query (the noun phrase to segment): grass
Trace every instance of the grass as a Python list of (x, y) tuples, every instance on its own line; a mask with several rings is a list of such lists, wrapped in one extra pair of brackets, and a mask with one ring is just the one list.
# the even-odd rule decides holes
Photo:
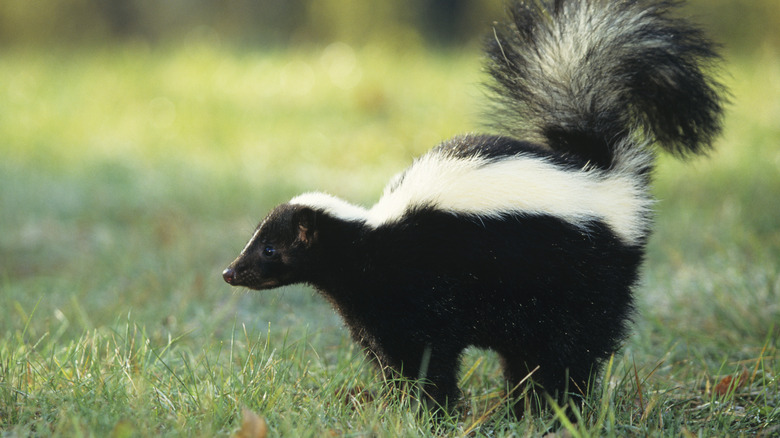
[[(413, 396), (389, 396), (325, 302), (309, 289), (294, 288), (262, 293), (237, 292), (222, 283), (219, 273), (241, 248), (257, 221), (273, 205), (303, 190), (325, 190), (364, 204), (375, 200), (388, 178), (433, 144), (454, 134), (476, 130), (482, 99), (477, 54), (399, 53), (375, 47), (356, 52), (342, 45), (288, 52), (239, 51), (195, 41), (177, 49), (153, 49), (143, 45), (77, 49), (64, 53), (6, 49), (0, 58), (0, 294), (0, 436), (228, 436), (240, 428), (242, 406), (264, 417), (273, 436), (302, 436), (535, 435), (557, 430), (561, 436), (624, 435), (692, 436), (769, 435), (780, 433), (780, 216), (780, 73), (780, 61), (771, 51), (729, 59), (727, 81), (734, 95), (724, 134), (711, 158), (679, 163), (663, 158), (657, 176), (657, 230), (651, 241), (633, 334), (575, 424), (559, 423), (554, 414), (508, 421), (496, 357), (475, 349), (464, 356), (462, 382), (469, 408), (460, 416), (436, 424), (417, 410)], [(733, 375), (733, 388), (720, 384)]]

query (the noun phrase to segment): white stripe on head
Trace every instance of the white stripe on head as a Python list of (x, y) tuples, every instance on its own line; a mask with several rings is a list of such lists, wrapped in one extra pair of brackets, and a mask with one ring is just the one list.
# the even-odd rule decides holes
[(335, 217), (349, 221), (366, 221), (366, 209), (362, 207), (355, 205), (336, 197), (325, 193), (317, 192), (310, 192), (299, 195), (288, 202), (291, 204), (308, 206), (316, 209), (320, 209)]
[(256, 229), (254, 233), (240, 253), (239, 256), (241, 256), (245, 255), (249, 248), (249, 247), (253, 245), (254, 241), (258, 238), (260, 231), (262, 227), (262, 222)]

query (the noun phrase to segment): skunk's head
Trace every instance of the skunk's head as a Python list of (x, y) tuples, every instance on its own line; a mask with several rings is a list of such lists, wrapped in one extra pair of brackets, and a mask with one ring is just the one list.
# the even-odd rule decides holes
[(242, 286), (257, 290), (270, 289), (285, 285), (306, 281), (306, 267), (310, 265), (314, 245), (318, 239), (318, 233), (316, 229), (316, 213), (314, 209), (303, 205), (283, 204), (274, 209), (257, 227), (252, 237), (238, 256), (223, 272), (223, 279), (232, 286)]

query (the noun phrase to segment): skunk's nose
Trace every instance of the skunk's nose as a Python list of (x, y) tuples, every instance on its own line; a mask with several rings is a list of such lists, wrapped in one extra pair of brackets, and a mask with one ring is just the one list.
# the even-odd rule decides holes
[(231, 268), (226, 268), (222, 273), (224, 281), (231, 285), (234, 283), (235, 279), (235, 271)]

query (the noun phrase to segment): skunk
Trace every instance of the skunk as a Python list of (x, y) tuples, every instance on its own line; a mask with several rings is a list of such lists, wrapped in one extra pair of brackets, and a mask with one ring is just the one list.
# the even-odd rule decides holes
[(719, 59), (711, 42), (689, 21), (672, 15), (674, 0), (540, 0), (511, 3), (508, 22), (495, 28), (486, 43), (487, 69), (494, 82), (489, 87), (496, 111), (492, 124), (503, 135), (463, 135), (441, 143), (391, 180), (376, 205), (367, 209), (323, 193), (305, 193), (277, 207), (261, 222), (239, 255), (222, 274), (228, 284), (261, 290), (297, 283), (312, 284), (340, 313), (354, 338), (379, 365), (411, 379), (423, 378), (425, 394), (440, 407), (453, 406), (461, 393), (457, 385), (460, 354), (469, 346), (494, 350), (499, 355), (510, 390), (522, 385), (529, 372), (538, 389), (561, 401), (568, 394), (584, 394), (602, 364), (621, 347), (633, 312), (632, 288), (636, 285), (651, 225), (652, 197), (648, 190), (657, 146), (681, 157), (708, 151), (721, 128), (723, 86), (705, 72)]

